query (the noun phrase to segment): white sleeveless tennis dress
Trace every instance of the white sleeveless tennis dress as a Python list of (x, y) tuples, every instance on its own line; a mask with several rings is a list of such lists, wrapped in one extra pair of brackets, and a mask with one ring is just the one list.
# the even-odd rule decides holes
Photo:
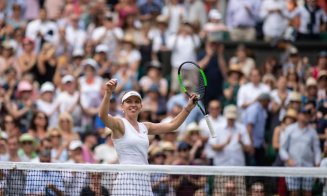
[[(148, 131), (146, 127), (143, 123), (138, 123), (139, 128), (140, 132), (137, 131), (125, 118), (121, 118), (124, 124), (125, 130), (124, 136), (118, 139), (113, 139), (113, 143), (118, 154), (120, 164), (127, 164), (148, 165), (148, 150), (149, 144), (148, 135)], [(144, 196), (153, 195), (150, 179), (150, 175), (142, 173), (134, 173), (126, 171), (118, 174), (113, 186), (112, 195), (125, 195), (123, 196), (132, 195), (140, 195)]]

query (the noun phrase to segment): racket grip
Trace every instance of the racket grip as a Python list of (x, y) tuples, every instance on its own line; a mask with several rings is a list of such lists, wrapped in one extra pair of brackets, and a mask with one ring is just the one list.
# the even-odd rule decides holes
[(209, 117), (210, 116), (206, 115), (204, 116), (208, 127), (212, 138), (215, 138), (216, 136), (215, 132), (213, 128), (210, 119), (209, 121)]

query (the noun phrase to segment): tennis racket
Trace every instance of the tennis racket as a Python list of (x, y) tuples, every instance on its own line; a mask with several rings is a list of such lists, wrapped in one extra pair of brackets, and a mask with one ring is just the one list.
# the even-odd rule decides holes
[(179, 67), (178, 72), (178, 81), (181, 88), (184, 93), (189, 97), (193, 94), (197, 94), (197, 99), (196, 104), (204, 116), (211, 135), (211, 137), (216, 137), (215, 133), (212, 126), (208, 115), (206, 111), (200, 103), (204, 98), (205, 96), (207, 84), (207, 80), (203, 70), (196, 63), (187, 61), (187, 62), (182, 63)]

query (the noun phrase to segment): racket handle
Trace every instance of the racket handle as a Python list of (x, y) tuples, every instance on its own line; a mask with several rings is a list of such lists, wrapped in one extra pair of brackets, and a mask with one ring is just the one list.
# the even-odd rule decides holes
[(216, 136), (215, 132), (213, 128), (210, 119), (209, 121), (209, 117), (210, 116), (206, 115), (204, 116), (208, 127), (212, 138), (215, 138)]

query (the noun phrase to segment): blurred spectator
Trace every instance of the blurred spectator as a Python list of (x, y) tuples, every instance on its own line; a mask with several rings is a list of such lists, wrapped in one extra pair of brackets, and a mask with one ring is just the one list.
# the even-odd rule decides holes
[(161, 13), (161, 8), (159, 4), (156, 1), (152, 0), (146, 0), (146, 2), (145, 2), (139, 6), (140, 14), (140, 19), (144, 21), (145, 20), (150, 20), (154, 18)]
[(222, 100), (223, 107), (227, 105), (236, 105), (237, 103), (237, 96), (240, 86), (240, 82), (243, 76), (243, 72), (241, 71), (241, 67), (237, 64), (231, 64), (229, 67), (227, 74), (227, 78), (224, 82), (223, 87), (223, 102)]
[(79, 140), (71, 140), (68, 147), (69, 153), (69, 161), (68, 159), (67, 163), (86, 163), (85, 159), (84, 161), (82, 146), (83, 148), (83, 143)]
[(310, 77), (308, 78), (307, 79), (305, 85), (305, 92), (302, 97), (302, 104), (304, 105), (309, 102), (312, 101), (317, 105), (318, 101), (317, 96), (318, 98), (317, 89), (317, 82), (314, 78)]
[(63, 9), (65, 4), (65, 0), (45, 0), (44, 3), (44, 7), (46, 10), (48, 14), (48, 18), (52, 20), (53, 20), (57, 19), (60, 15)]
[(63, 140), (61, 132), (58, 128), (50, 128), (47, 133), (47, 139), (48, 137), (51, 143), (51, 156), (52, 162), (66, 162), (68, 159), (68, 155), (67, 146), (65, 146)]
[(260, 10), (260, 15), (264, 22), (263, 23), (264, 40), (267, 41), (273, 41), (273, 40), (281, 38), (283, 35), (287, 26), (287, 9), (286, 2), (283, 0), (267, 0), (262, 3)]
[(289, 104), (287, 106), (288, 109), (291, 108), (297, 111), (301, 111), (300, 110), (302, 106), (301, 104), (302, 104), (301, 94), (299, 92), (293, 91), (292, 91), (289, 96)]
[(33, 136), (34, 136), (37, 141), (39, 141), (46, 137), (46, 134), (48, 126), (48, 119), (47, 115), (43, 112), (39, 111), (36, 111), (33, 115), (30, 126), (28, 130), (28, 133)]
[(82, 188), (81, 194), (79, 195), (84, 196), (95, 196), (99, 195), (104, 196), (109, 196), (109, 191), (103, 186), (102, 186), (101, 182), (102, 174), (99, 172), (91, 172), (90, 174), (89, 172), (90, 184), (87, 186)]
[(200, 0), (190, 0), (184, 2), (184, 5), (186, 9), (185, 11), (186, 13), (186, 17), (185, 19), (195, 27), (196, 31), (202, 30), (201, 29), (206, 22), (207, 20), (207, 15), (204, 2)]
[(241, 68), (242, 71), (246, 78), (248, 78), (250, 75), (251, 70), (255, 68), (256, 66), (254, 59), (253, 59), (250, 57), (248, 57), (247, 50), (247, 48), (243, 45), (238, 45), (237, 49), (236, 50), (235, 56), (234, 56), (230, 59), (229, 63), (230, 67), (232, 64), (238, 64)]
[(12, 7), (12, 14), (11, 16), (7, 18), (6, 23), (8, 25), (13, 29), (15, 29), (20, 28), (25, 29), (26, 25), (26, 21), (22, 18), (22, 8), (20, 4), (13, 4)]
[(7, 143), (7, 139), (8, 139), (6, 135), (2, 133), (0, 135), (0, 161), (9, 161), (9, 156), (7, 146), (8, 146)]
[[(222, 107), (221, 103), (217, 100), (213, 100), (209, 102), (208, 107), (208, 113), (212, 126), (216, 133), (217, 135), (218, 133), (218, 127), (219, 127), (226, 123), (226, 119), (221, 114)], [(204, 118), (200, 120), (199, 125), (199, 126), (201, 130), (200, 134), (203, 139), (203, 142), (205, 142), (205, 147), (204, 151), (207, 159), (208, 159), (210, 165), (213, 165), (213, 163), (215, 152), (212, 147), (209, 143), (208, 140), (210, 137), (210, 132), (205, 119)]]
[(270, 90), (268, 86), (262, 83), (261, 82), (261, 78), (260, 73), (258, 69), (253, 69), (250, 73), (250, 82), (245, 84), (243, 84), (241, 85), (237, 95), (237, 106), (242, 109), (244, 110), (250, 106), (255, 102), (259, 95), (263, 93), (267, 93)]
[(17, 61), (17, 59), (15, 57), (16, 44), (15, 43), (13, 40), (7, 40), (2, 43), (2, 52), (0, 58), (0, 73), (2, 74), (8, 69), (11, 67), (12, 67), (17, 71), (15, 72), (20, 73), (20, 70), (16, 63)]
[[(293, 109), (288, 109), (285, 114), (279, 126), (276, 126), (273, 133), (272, 144), (273, 148), (278, 152), (280, 148), (285, 135), (285, 131), (288, 126), (296, 122), (297, 118), (297, 111)], [(284, 166), (284, 162), (281, 159), (278, 153), (277, 156), (273, 164), (275, 166)]]
[(10, 103), (11, 104), (8, 109), (9, 112), (14, 118), (19, 120), (19, 127), (21, 131), (21, 132), (26, 133), (30, 125), (32, 117), (33, 117), (33, 111), (35, 108), (34, 99), (32, 95), (33, 93), (33, 88), (31, 84), (27, 81), (23, 80), (19, 82), (17, 89), (17, 96), (15, 101)]
[(18, 162), (22, 161), (18, 154), (19, 146), (19, 141), (17, 136), (9, 136), (7, 140), (8, 152), (9, 157), (8, 161), (17, 162)]
[(58, 63), (57, 60), (55, 52), (55, 45), (48, 43), (44, 43), (42, 46), (42, 48), (38, 57), (37, 68), (36, 80), (41, 84), (48, 81), (52, 81), (53, 76), (54, 76), (57, 64)]
[(9, 136), (10, 137), (17, 137), (17, 139), (20, 135), (21, 134), (18, 125), (17, 127), (18, 122), (19, 121), (15, 120), (13, 116), (9, 114), (7, 114), (3, 116), (3, 119), (1, 129), (1, 134), (5, 134)]
[(31, 135), (27, 133), (21, 135), (19, 139), (19, 140), (21, 147), (18, 151), (18, 156), (20, 157), (21, 161), (25, 162), (29, 162), (33, 159), (34, 159), (38, 156), (36, 152), (36, 148), (37, 144), (35, 138)]
[(38, 16), (39, 11), (40, 7), (40, 2), (37, 0), (26, 0), (25, 7), (25, 13), (24, 18), (28, 21), (30, 21), (36, 19)]
[(59, 37), (58, 29), (57, 24), (48, 19), (47, 12), (44, 8), (40, 8), (39, 15), (38, 19), (32, 20), (34, 21), (29, 22), (26, 28), (26, 37), (30, 38), (30, 39), (35, 41), (36, 47), (36, 51), (40, 51), (42, 47), (43, 43), (48, 42), (55, 45), (58, 43)]
[(168, 0), (166, 4), (163, 8), (161, 13), (169, 19), (168, 25), (168, 29), (169, 33), (174, 34), (178, 32), (180, 28), (180, 24), (185, 21), (186, 17), (186, 11), (184, 7), (180, 4), (178, 0)]
[(291, 18), (297, 16), (301, 17), (300, 18), (300, 25), (298, 29), (298, 34), (297, 38), (300, 40), (316, 40), (320, 39), (320, 33), (327, 30), (326, 29), (327, 15), (325, 11), (319, 7), (316, 0), (305, 0), (305, 4), (304, 5), (299, 7), (292, 12), (290, 14)]
[(142, 92), (146, 92), (153, 86), (157, 86), (161, 97), (166, 97), (168, 93), (168, 83), (166, 79), (162, 77), (162, 65), (157, 61), (153, 61), (151, 62), (150, 62), (147, 68), (147, 74), (140, 79), (140, 81), (139, 81)]
[(135, 41), (133, 36), (129, 34), (126, 34), (122, 41), (122, 45), (121, 49), (119, 53), (119, 58), (123, 58), (127, 60), (128, 64), (128, 67), (133, 74), (137, 76), (138, 71), (141, 60), (141, 55), (139, 51), (135, 48)]
[[(302, 109), (298, 115), (298, 119), (297, 123), (291, 125), (286, 128), (285, 132), (284, 139), (281, 144), (279, 153), (283, 161), (285, 161), (285, 164), (290, 167), (310, 167), (319, 166), (321, 157), (320, 156), (321, 150), (320, 152), (319, 139), (316, 130), (309, 125), (309, 118), (311, 114), (308, 110)], [(299, 194), (302, 189), (306, 194), (311, 194), (312, 187), (313, 183), (313, 179), (309, 177), (304, 178), (286, 177), (287, 186), (291, 193), (292, 194)]]
[[(63, 179), (59, 171), (52, 171), (32, 170), (34, 171), (29, 171), (27, 174), (25, 190), (25, 194), (27, 195), (40, 194), (50, 194), (61, 195), (65, 192), (64, 191)], [(40, 156), (39, 158), (41, 163), (50, 163), (51, 161), (51, 152), (48, 150), (42, 149), (40, 152)], [(35, 184), (35, 176), (38, 176), (39, 181), (38, 182), (40, 183)]]
[(156, 27), (157, 33), (155, 33), (153, 37), (152, 44), (153, 59), (157, 59), (162, 65), (162, 72), (163, 76), (167, 76), (170, 75), (171, 71), (171, 50), (169, 49), (167, 44), (169, 39), (170, 35), (167, 28), (168, 24), (168, 19), (167, 17), (163, 15), (159, 15), (156, 19)]
[(37, 55), (34, 50), (35, 45), (34, 41), (28, 38), (24, 38), (22, 45), (23, 47), (23, 51), (21, 55), (19, 56), (18, 57), (18, 61), (20, 72), (23, 74), (28, 72), (33, 74), (34, 77), (36, 77), (38, 72), (37, 63)]
[(49, 127), (52, 127), (57, 126), (58, 122), (58, 114), (59, 116), (58, 109), (58, 105), (55, 101), (55, 97), (54, 99), (55, 93), (55, 86), (50, 82), (47, 82), (43, 83), (40, 89), (40, 97), (35, 101), (37, 109), (45, 113), (47, 117), (49, 120), (48, 121)]
[(251, 140), (252, 147), (254, 147), (254, 153), (250, 152), (250, 165), (259, 166), (263, 166), (267, 163), (261, 158), (265, 156), (265, 137), (264, 139), (266, 128), (266, 124), (268, 116), (267, 111), (271, 98), (269, 94), (267, 93), (261, 93), (258, 98), (257, 98), (255, 103), (248, 107), (246, 109), (244, 113), (244, 124), (245, 124)]
[(109, 48), (105, 44), (101, 44), (96, 46), (95, 51), (94, 59), (96, 62), (97, 63), (96, 74), (104, 78), (110, 78), (112, 70), (111, 69), (111, 63), (107, 57), (108, 55)]
[(118, 163), (118, 156), (116, 151), (113, 145), (113, 142), (111, 136), (111, 130), (107, 128), (105, 128), (105, 137), (106, 139), (104, 144), (101, 144), (95, 147), (94, 153), (96, 162), (106, 164), (111, 164)]
[(61, 82), (63, 87), (61, 92), (60, 93), (59, 92), (57, 97), (59, 98), (55, 101), (57, 101), (59, 105), (59, 112), (61, 113), (66, 112), (73, 118), (71, 123), (73, 123), (71, 127), (74, 127), (74, 131), (81, 132), (82, 128), (80, 127), (81, 123), (81, 108), (79, 104), (80, 97), (80, 93), (76, 87), (76, 82), (74, 77), (70, 75), (66, 75), (62, 78)]
[[(159, 87), (155, 84), (152, 84), (148, 90), (145, 93), (143, 101), (143, 104), (150, 109), (151, 113), (152, 112), (159, 117), (161, 114), (161, 116), (165, 114), (167, 109), (166, 108), (166, 102), (163, 96), (161, 96)], [(153, 120), (155, 120), (154, 118)]]
[(73, 127), (74, 123), (72, 117), (69, 113), (65, 112), (64, 112), (59, 115), (58, 127), (61, 131), (62, 136), (64, 144), (63, 142), (64, 147), (69, 145), (71, 141), (80, 139), (79, 135), (75, 132), (73, 131)]
[(203, 139), (200, 132), (201, 131), (200, 128), (197, 123), (193, 122), (191, 122), (186, 128), (184, 139), (184, 141), (191, 145), (192, 147), (191, 151), (190, 149), (190, 154), (191, 160), (202, 160), (200, 161), (204, 163), (207, 161), (204, 152), (205, 144), (203, 141)]
[(255, 182), (255, 183), (251, 185), (251, 187), (250, 192), (251, 190), (250, 196), (263, 196), (265, 195), (265, 191), (264, 186), (261, 182)]
[(84, 160), (89, 163), (94, 163), (96, 162), (94, 152), (94, 148), (97, 144), (97, 134), (90, 132), (86, 132), (85, 134), (84, 132), (82, 139), (83, 137), (83, 148), (82, 146), (83, 158)]
[(216, 9), (211, 9), (208, 14), (208, 22), (205, 23), (203, 27), (203, 29), (199, 34), (201, 38), (208, 38), (213, 39), (216, 41), (221, 41), (226, 39), (226, 33), (228, 32), (228, 28), (227, 27), (223, 22), (221, 13)]
[(223, 84), (223, 79), (225, 78), (227, 70), (226, 63), (224, 57), (224, 45), (217, 42), (211, 38), (210, 38), (206, 41), (205, 46), (205, 50), (201, 52), (198, 56), (198, 60), (199, 66), (203, 69), (205, 73), (207, 78), (208, 84), (206, 91), (206, 95), (204, 100), (204, 104), (207, 105), (212, 100), (216, 99), (220, 99), (223, 93), (223, 88), (222, 90)]
[(65, 38), (68, 44), (69, 44), (69, 48), (73, 49), (78, 48), (82, 48), (87, 38), (86, 32), (79, 27), (80, 16), (76, 14), (72, 14), (69, 19), (67, 26), (65, 30)]
[(326, 96), (327, 82), (327, 71), (325, 70), (321, 70), (319, 73), (317, 80), (318, 84), (317, 87), (318, 85), (318, 99), (319, 103), (323, 100), (325, 100), (327, 95)]
[(286, 77), (282, 76), (278, 78), (277, 84), (277, 88), (275, 89), (270, 93), (272, 100), (271, 104), (270, 109), (274, 115), (278, 116), (278, 121), (281, 121), (284, 117), (286, 110), (288, 104), (290, 100), (290, 92), (287, 88), (287, 82)]
[[(176, 93), (179, 89), (179, 85), (177, 80), (177, 76), (178, 68), (183, 62), (187, 61), (191, 61), (196, 62), (196, 52), (198, 48), (200, 45), (200, 41), (199, 37), (194, 31), (193, 27), (188, 23), (183, 23), (183, 24), (179, 29), (178, 33), (176, 35), (172, 35), (168, 41), (168, 48), (172, 50), (171, 62), (172, 66), (171, 81), (171, 91), (172, 93)], [(194, 75), (194, 72), (190, 71), (187, 75), (192, 75), (192, 72)], [(177, 0), (173, 0), (171, 1), (175, 1)], [(191, 76), (189, 77), (192, 78)]]
[(134, 1), (128, 0), (119, 0), (119, 1), (115, 6), (114, 8), (117, 13), (119, 17), (119, 25), (122, 26), (128, 16), (128, 15), (132, 14), (136, 14), (138, 9), (137, 8), (135, 3), (134, 5)]
[(231, 39), (234, 41), (252, 41), (256, 39), (256, 32), (255, 28), (258, 17), (259, 10), (260, 6), (260, 1), (256, 0), (250, 0), (244, 1), (232, 0), (228, 2), (227, 13), (227, 26), (229, 27), (230, 31)]
[(318, 79), (318, 77), (320, 73), (320, 71), (326, 70), (327, 68), (327, 53), (326, 51), (322, 51), (320, 52), (319, 53), (317, 59), (317, 65), (313, 67), (312, 68), (311, 73), (312, 71), (312, 77), (315, 77), (313, 78)]
[(134, 71), (136, 70), (132, 70), (129, 68), (129, 64), (127, 59), (122, 57), (118, 59), (118, 63), (119, 69), (115, 75), (112, 77), (117, 79), (118, 85), (117, 83), (116, 93), (119, 94), (126, 91), (134, 90), (138, 89), (137, 77)]

